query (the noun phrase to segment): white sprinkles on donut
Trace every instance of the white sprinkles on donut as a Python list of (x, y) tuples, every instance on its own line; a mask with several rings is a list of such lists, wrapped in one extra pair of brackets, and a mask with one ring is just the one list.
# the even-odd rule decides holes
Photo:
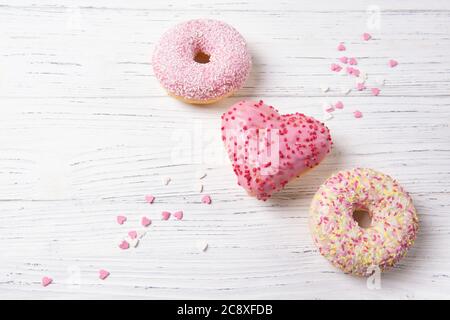
[(153, 56), (153, 68), (157, 78), (168, 93), (188, 103), (201, 104), (211, 103), (230, 95), (242, 86), (249, 74), (251, 67), (251, 57), (244, 38), (232, 27), (221, 21), (205, 19), (191, 20), (177, 25), (165, 33), (156, 47)]

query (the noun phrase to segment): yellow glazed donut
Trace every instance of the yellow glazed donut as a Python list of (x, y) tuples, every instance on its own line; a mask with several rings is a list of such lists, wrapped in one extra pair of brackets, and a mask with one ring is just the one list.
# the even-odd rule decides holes
[[(415, 240), (418, 229), (418, 218), (411, 198), (395, 180), (384, 174), (371, 169), (356, 168), (334, 174), (322, 184), (313, 198), (310, 209), (310, 223), (313, 239), (321, 254), (335, 266), (347, 273), (363, 276), (369, 276), (376, 266), (382, 271), (396, 264), (406, 253)], [(371, 225), (366, 228), (361, 227), (353, 217), (354, 211), (366, 211), (371, 219)]]

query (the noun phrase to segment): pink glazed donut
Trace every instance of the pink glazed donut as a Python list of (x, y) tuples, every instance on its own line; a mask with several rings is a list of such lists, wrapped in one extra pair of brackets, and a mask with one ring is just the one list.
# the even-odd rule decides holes
[[(338, 172), (325, 181), (316, 193), (312, 201), (310, 211), (310, 225), (314, 241), (322, 255), (329, 260), (332, 264), (345, 272), (361, 276), (370, 276), (377, 268), (381, 271), (393, 266), (403, 257), (415, 240), (418, 229), (418, 217), (411, 198), (405, 190), (393, 179), (389, 176), (371, 169), (361, 168), (356, 168), (350, 170)], [(366, 212), (371, 220), (371, 224), (362, 227), (354, 218), (354, 211)]]
[(170, 95), (188, 103), (197, 104), (207, 104), (215, 102), (230, 95), (241, 87), (248, 76), (251, 68), (251, 57), (244, 39), (234, 28), (221, 21), (205, 19), (191, 20), (177, 25), (165, 33), (156, 47), (153, 56), (153, 68), (157, 78)]

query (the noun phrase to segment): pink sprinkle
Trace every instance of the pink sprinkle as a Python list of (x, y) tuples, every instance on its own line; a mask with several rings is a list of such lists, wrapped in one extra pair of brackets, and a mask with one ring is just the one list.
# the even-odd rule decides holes
[(353, 73), (352, 73), (355, 77), (359, 77), (360, 75), (360, 70), (355, 68), (353, 69)]
[(345, 45), (342, 43), (340, 43), (337, 48), (338, 51), (345, 51), (346, 49)]
[(359, 91), (362, 91), (366, 89), (365, 84), (363, 83), (357, 83), (356, 89)]
[[(147, 226), (151, 225), (152, 221), (148, 218), (144, 216), (145, 217), (142, 217), (141, 221), (141, 225), (145, 227), (149, 227)], [(170, 212), (169, 215), (170, 217)], [(165, 220), (167, 220), (166, 218)]]
[(150, 204), (152, 204), (154, 202), (155, 198), (154, 196), (150, 195), (146, 195), (145, 198), (146, 202)]
[(389, 59), (389, 66), (392, 68), (397, 66), (398, 64), (399, 63), (395, 60), (391, 59), (390, 61)]
[(41, 282), (43, 287), (47, 287), (49, 285), (53, 282), (53, 279), (49, 277), (46, 277), (46, 276), (42, 278)]
[(361, 72), (357, 69), (352, 67), (348, 67), (347, 66), (346, 71), (349, 75), (353, 75), (354, 76), (359, 77), (360, 73)]
[(376, 88), (372, 88), (371, 91), (374, 96), (378, 96), (380, 92), (380, 89)]
[(168, 220), (170, 217), (171, 213), (167, 211), (163, 211), (162, 214), (162, 220)]
[(342, 63), (347, 64), (348, 62), (348, 58), (345, 56), (343, 56), (339, 58), (339, 61)]
[(182, 220), (183, 218), (183, 211), (178, 211), (173, 214), (176, 219), (178, 220)]
[(362, 112), (361, 112), (357, 110), (355, 112), (354, 110), (354, 114), (353, 112), (355, 118), (362, 118), (363, 116)]
[(334, 108), (332, 105), (330, 105), (324, 110), (329, 113), (330, 113), (336, 110)]
[(127, 241), (123, 240), (119, 245), (119, 248), (123, 250), (129, 249), (129, 243)]
[(371, 39), (373, 37), (368, 33), (363, 33), (362, 37), (364, 41), (367, 41)]
[(106, 270), (102, 269), (100, 269), (99, 272), (99, 277), (101, 280), (105, 280), (110, 274), (111, 273)]
[(340, 101), (337, 101), (335, 105), (334, 105), (336, 109), (342, 109), (344, 108), (344, 104)]
[(211, 204), (212, 200), (211, 202), (211, 197), (208, 195), (206, 195), (202, 197), (202, 202), (206, 204)]
[(128, 234), (131, 239), (136, 239), (137, 237), (137, 232), (134, 230), (130, 231), (129, 230)]
[(332, 64), (331, 65), (331, 71), (338, 72), (342, 70), (342, 67), (339, 65), (334, 63)]
[(124, 216), (121, 215), (117, 216), (117, 223), (121, 225), (123, 225), (127, 220), (128, 219)]
[(350, 58), (348, 62), (349, 62), (350, 65), (357, 65), (357, 60), (354, 58)]

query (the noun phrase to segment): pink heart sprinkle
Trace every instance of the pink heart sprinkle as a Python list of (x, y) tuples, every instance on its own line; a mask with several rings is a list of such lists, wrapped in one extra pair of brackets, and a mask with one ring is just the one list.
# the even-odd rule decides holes
[(131, 239), (136, 239), (137, 237), (137, 232), (133, 230), (131, 231), (129, 231), (128, 234)]
[(350, 65), (357, 65), (357, 60), (354, 58), (350, 58), (348, 62), (349, 62)]
[(340, 56), (339, 61), (342, 63), (347, 64), (348, 62), (348, 58), (345, 56), (341, 57)]
[(391, 59), (390, 61), (389, 59), (389, 66), (392, 68), (397, 66), (398, 64), (399, 63), (395, 60)]
[(355, 112), (354, 110), (354, 114), (353, 112), (355, 118), (362, 118), (363, 115), (362, 112), (361, 112), (357, 110)]
[(211, 204), (212, 200), (211, 202), (211, 197), (208, 195), (204, 195), (206, 196), (203, 196), (201, 201), (206, 204)]
[(183, 218), (183, 211), (178, 211), (174, 213), (174, 217), (178, 220), (182, 220)]
[(334, 105), (336, 109), (343, 109), (344, 105), (341, 101), (337, 101), (335, 105)]
[(154, 196), (150, 195), (146, 195), (145, 198), (146, 202), (150, 204), (152, 204), (154, 202), (155, 198)]
[(336, 110), (334, 108), (332, 105), (330, 105), (324, 110), (329, 113), (330, 113)]
[(346, 49), (345, 45), (342, 43), (340, 43), (337, 48), (338, 51), (345, 51)]
[(125, 223), (124, 222), (128, 219), (124, 216), (120, 216), (122, 215), (118, 216), (117, 217), (117, 223), (121, 225)]
[(107, 270), (102, 269), (100, 270), (99, 271), (99, 277), (101, 280), (105, 280), (110, 274)]
[(366, 89), (366, 88), (364, 84), (365, 83), (357, 83), (356, 89), (359, 91), (362, 91)]
[(168, 220), (170, 217), (171, 213), (167, 211), (163, 211), (162, 214), (162, 220)]
[(43, 277), (41, 281), (42, 285), (42, 286), (46, 287), (52, 283), (53, 281), (53, 279), (49, 277), (45, 277), (47, 276)]
[(372, 88), (371, 91), (374, 96), (378, 96), (380, 92), (380, 89), (378, 88)]
[(339, 65), (334, 63), (332, 64), (331, 65), (331, 71), (338, 72), (342, 70), (342, 67)]
[(119, 245), (119, 248), (123, 250), (129, 249), (129, 243), (127, 241), (123, 240)]
[(352, 76), (353, 74), (355, 77), (359, 77), (360, 75), (360, 70), (355, 68), (353, 68)]
[[(151, 225), (152, 221), (148, 218), (146, 217), (142, 217), (141, 221), (141, 225), (145, 227), (149, 227), (147, 226)], [(169, 215), (170, 217), (170, 212)], [(167, 220), (166, 218), (165, 220)]]
[(371, 39), (373, 37), (368, 33), (363, 33), (362, 37), (364, 41), (367, 41)]

